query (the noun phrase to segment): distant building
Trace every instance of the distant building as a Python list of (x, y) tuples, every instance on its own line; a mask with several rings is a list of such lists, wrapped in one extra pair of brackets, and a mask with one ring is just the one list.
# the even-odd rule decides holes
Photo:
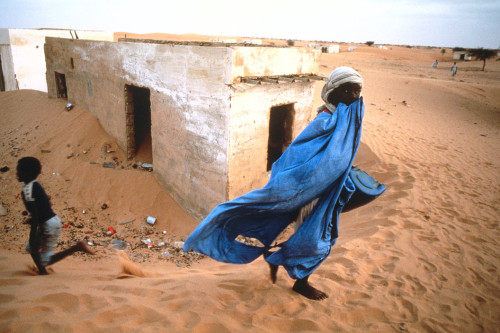
[(467, 51), (463, 50), (465, 51), (454, 51), (453, 54), (453, 60), (463, 60), (468, 61), (472, 60), (472, 56), (469, 55)]
[(262, 45), (262, 40), (260, 39), (244, 39), (241, 41), (245, 44), (260, 45)]
[(210, 42), (215, 43), (234, 44), (238, 43), (236, 39), (227, 39), (217, 38), (215, 39), (211, 39)]
[(55, 37), (94, 40), (113, 40), (113, 33), (92, 31), (57, 30), (51, 29), (0, 29), (0, 91), (7, 91), (21, 89), (32, 89), (47, 92), (45, 56), (44, 50), (45, 36)]
[(203, 218), (218, 204), (265, 185), (268, 181), (271, 165), (314, 117), (313, 100), (316, 76), (310, 74), (318, 72), (320, 51), (304, 48), (253, 46), (241, 44), (223, 46), (216, 44), (125, 39), (113, 42), (53, 38), (47, 37), (45, 46), (48, 95), (52, 98), (66, 98), (69, 102), (80, 105), (95, 115), (103, 127), (130, 159), (149, 153), (155, 178), (185, 210), (197, 219)]
[(315, 48), (321, 48), (321, 45), (314, 43), (308, 43), (307, 42), (306, 47)]
[(339, 45), (325, 45), (321, 46), (322, 53), (339, 53), (340, 47)]

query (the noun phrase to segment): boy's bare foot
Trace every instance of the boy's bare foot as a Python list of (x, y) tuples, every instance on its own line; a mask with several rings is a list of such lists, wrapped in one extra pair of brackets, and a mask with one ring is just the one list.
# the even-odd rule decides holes
[(297, 279), (293, 287), (293, 290), (302, 295), (310, 299), (315, 300), (322, 300), (327, 298), (328, 296), (327, 294), (311, 286), (308, 282), (309, 275), (302, 279)]
[(77, 243), (78, 249), (80, 251), (93, 255), (95, 254), (95, 251), (90, 248), (85, 241), (81, 241)]

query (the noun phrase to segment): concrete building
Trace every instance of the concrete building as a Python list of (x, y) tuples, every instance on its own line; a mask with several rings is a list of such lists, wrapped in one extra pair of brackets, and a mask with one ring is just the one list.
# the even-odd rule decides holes
[(339, 53), (340, 49), (340, 45), (325, 45), (321, 46), (322, 53)]
[(272, 164), (315, 115), (312, 108), (313, 98), (320, 51), (303, 48), (271, 47), (236, 44), (213, 44), (202, 42), (185, 42), (134, 40), (129, 39), (111, 42), (53, 38), (47, 38), (45, 46), (48, 95), (53, 98), (66, 98), (69, 102), (83, 106), (95, 115), (106, 130), (131, 159), (148, 152), (155, 177), (180, 205), (195, 218), (201, 219), (220, 203), (262, 186), (267, 182)]
[(464, 60), (468, 61), (472, 60), (472, 58), (468, 53), (467, 51), (454, 51), (453, 54), (453, 60)]
[(47, 92), (45, 56), (44, 49), (45, 37), (50, 36), (54, 37), (96, 40), (102, 40), (113, 41), (113, 33), (107, 32), (66, 30), (42, 29), (0, 29), (0, 91), (7, 91), (21, 89), (32, 89)]
[(261, 39), (244, 39), (241, 41), (245, 44), (262, 45), (263, 43)]

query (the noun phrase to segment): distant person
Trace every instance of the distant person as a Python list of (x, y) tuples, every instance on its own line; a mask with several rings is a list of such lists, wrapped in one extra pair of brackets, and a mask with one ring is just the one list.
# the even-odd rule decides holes
[(454, 64), (452, 66), (451, 71), (451, 75), (454, 76), (456, 75), (457, 71), (457, 65), (455, 61)]
[(47, 275), (46, 267), (78, 251), (94, 254), (84, 241), (80, 242), (64, 251), (54, 254), (53, 252), (61, 231), (61, 222), (59, 218), (53, 211), (51, 207), (50, 200), (43, 188), (36, 180), (41, 171), (41, 165), (38, 159), (31, 157), (24, 157), (19, 160), (17, 166), (17, 179), (25, 184), (21, 193), (23, 201), (27, 210), (30, 214), (29, 224), (31, 225), (29, 240), (26, 250), (31, 254), (40, 275)]
[(432, 68), (436, 68), (438, 64), (438, 60), (435, 60), (431, 66)]
[[(310, 299), (319, 300), (326, 298), (327, 294), (311, 286), (308, 281), (309, 277), (328, 256), (338, 237), (338, 219), (341, 211), (355, 190), (355, 186), (349, 177), (349, 173), (360, 142), (364, 105), (361, 96), (363, 80), (360, 74), (350, 67), (339, 67), (334, 70), (322, 90), (322, 98), (325, 102), (318, 115), (302, 132), (272, 166), (271, 177), (266, 186), (219, 205), (202, 221), (185, 242), (184, 251), (194, 250), (207, 255), (219, 261), (231, 263), (248, 263), (263, 255), (271, 270), (270, 276), (273, 284), (276, 280), (278, 267), (283, 265), (291, 278), (296, 280), (293, 287), (294, 291)], [(289, 239), (282, 244), (271, 246), (276, 238), (288, 225), (297, 220), (299, 215), (303, 218), (303, 222)], [(259, 240), (263, 246), (250, 246), (237, 240), (239, 235)], [(309, 206), (308, 212), (300, 211)]]

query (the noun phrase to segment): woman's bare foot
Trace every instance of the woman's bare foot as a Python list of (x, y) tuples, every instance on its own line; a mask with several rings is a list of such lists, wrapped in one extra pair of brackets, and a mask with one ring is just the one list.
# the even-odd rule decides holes
[[(273, 284), (276, 282), (277, 278), (277, 273), (279, 266), (277, 266), (268, 262), (267, 262), (270, 268), (270, 277)], [(267, 251), (263, 253), (264, 258), (266, 258), (272, 254), (272, 252), (268, 251)]]
[(275, 264), (268, 263), (268, 264), (270, 268), (270, 277), (273, 284), (276, 283), (277, 277), (277, 273), (279, 266), (273, 265)]
[(311, 286), (308, 282), (309, 275), (302, 279), (297, 279), (293, 287), (293, 290), (302, 295), (310, 299), (315, 300), (322, 300), (327, 298), (328, 296), (327, 294)]

